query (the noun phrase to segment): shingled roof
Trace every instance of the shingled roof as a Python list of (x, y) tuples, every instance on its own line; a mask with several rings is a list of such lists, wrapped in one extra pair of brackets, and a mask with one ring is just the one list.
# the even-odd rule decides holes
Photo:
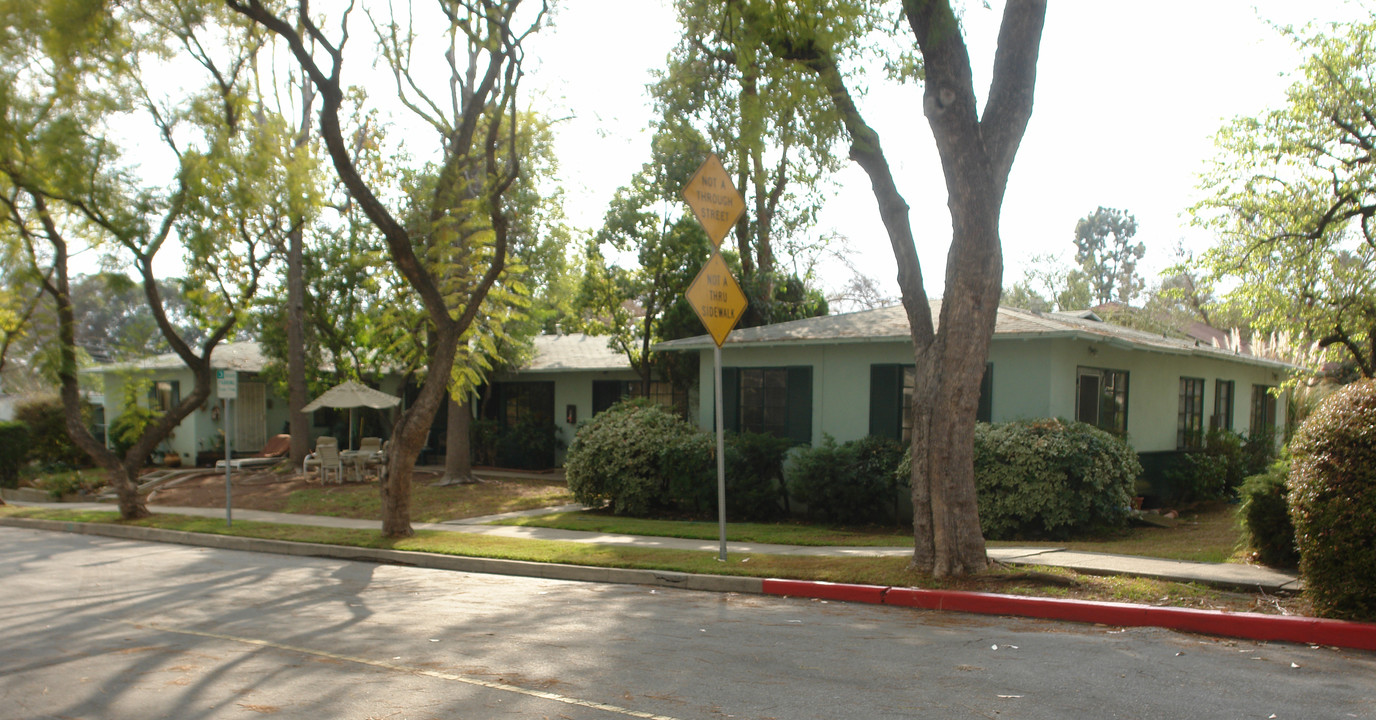
[[(1065, 338), (1104, 343), (1131, 349), (1234, 360), (1250, 364), (1287, 369), (1293, 367), (1286, 363), (1218, 348), (1198, 341), (1166, 337), (1105, 322), (1092, 312), (1036, 312), (1000, 306), (997, 314), (994, 340)], [(759, 347), (789, 345), (813, 345), (864, 342), (888, 342), (908, 339), (910, 332), (903, 306), (891, 306), (878, 309), (778, 323), (770, 325), (734, 330), (726, 339), (726, 347)], [(663, 351), (710, 349), (714, 342), (708, 334), (660, 343), (653, 349)], [(939, 299), (930, 303), (934, 327), (939, 324), (940, 303)]]
[[(607, 347), (607, 338), (575, 333), (568, 335), (540, 335), (535, 337), (535, 357), (526, 366), (521, 368), (521, 372), (557, 372), (571, 370), (628, 370), (632, 367), (626, 356)], [(210, 355), (210, 368), (245, 372), (259, 372), (268, 365), (268, 358), (255, 341), (217, 344)], [(174, 370), (186, 367), (175, 352), (137, 360), (90, 367), (85, 372), (101, 372), (147, 370)]]
[[(211, 354), (210, 365), (212, 369), (224, 369), (245, 372), (259, 372), (266, 366), (269, 360), (262, 352), (258, 342), (248, 341), (244, 342), (223, 343), (216, 345)], [(180, 356), (175, 353), (168, 353), (125, 362), (98, 365), (87, 368), (83, 372), (141, 371), (181, 369), (186, 367)]]
[(521, 368), (521, 372), (544, 372), (610, 370), (627, 370), (631, 368), (628, 358), (623, 354), (610, 348), (608, 344), (608, 337), (575, 333), (564, 335), (541, 335), (534, 338), (534, 358)]

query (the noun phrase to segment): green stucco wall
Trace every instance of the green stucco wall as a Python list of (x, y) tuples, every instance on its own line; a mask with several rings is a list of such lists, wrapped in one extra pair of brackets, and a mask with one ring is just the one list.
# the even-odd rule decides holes
[[(1075, 418), (1078, 367), (1092, 367), (1128, 371), (1128, 442), (1140, 452), (1175, 450), (1180, 377), (1196, 377), (1205, 379), (1205, 417), (1212, 415), (1216, 379), (1235, 381), (1234, 430), (1247, 433), (1252, 384), (1278, 386), (1283, 379), (1277, 370), (1226, 359), (1162, 353), (1073, 339), (994, 339), (988, 359), (993, 365), (992, 420), (998, 422), (1045, 417)], [(813, 444), (819, 442), (825, 432), (839, 441), (853, 440), (868, 434), (870, 366), (874, 364), (912, 364), (911, 346), (905, 341), (838, 343), (755, 347), (726, 345), (722, 352), (724, 367), (768, 367), (809, 366), (813, 368)], [(701, 351), (700, 398), (696, 415), (699, 425), (707, 430), (715, 427), (713, 351)], [(1278, 427), (1284, 427), (1284, 399), (1278, 402)]]

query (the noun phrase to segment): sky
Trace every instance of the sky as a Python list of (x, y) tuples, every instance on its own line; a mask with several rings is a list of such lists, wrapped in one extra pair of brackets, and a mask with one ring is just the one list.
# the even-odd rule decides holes
[[(1174, 260), (1177, 246), (1196, 251), (1212, 243), (1209, 234), (1191, 226), (1187, 209), (1199, 200), (1198, 177), (1215, 153), (1212, 136), (1230, 119), (1280, 107), (1302, 57), (1270, 24), (1324, 23), (1371, 16), (1361, 5), (1337, 0), (1157, 0), (1150, 2), (1051, 0), (1041, 44), (1033, 113), (1010, 176), (1001, 222), (1007, 287), (1019, 280), (1032, 257), (1052, 254), (1073, 262), (1075, 222), (1101, 206), (1132, 212), (1148, 254), (1138, 268), (1150, 285)], [(532, 106), (556, 118), (560, 181), (568, 194), (567, 215), (574, 226), (595, 231), (616, 188), (626, 183), (648, 157), (653, 108), (645, 87), (677, 41), (678, 31), (670, 4), (661, 0), (568, 0), (557, 13), (555, 26), (530, 38), (524, 88)], [(928, 293), (940, 295), (951, 232), (946, 192), (930, 131), (921, 111), (921, 88), (874, 82), (859, 104), (863, 115), (877, 131), (908, 204)], [(816, 233), (847, 236), (854, 264), (896, 298), (896, 268), (866, 175), (848, 162), (820, 218)], [(978, 90), (987, 88), (1003, 3), (966, 2), (965, 28)], [(821, 272), (824, 285), (837, 287), (850, 276), (832, 262)]]

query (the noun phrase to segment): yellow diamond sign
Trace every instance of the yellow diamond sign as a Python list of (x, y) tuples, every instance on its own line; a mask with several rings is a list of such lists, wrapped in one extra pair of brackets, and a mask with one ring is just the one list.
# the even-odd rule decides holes
[(685, 187), (682, 194), (715, 247), (720, 246), (722, 240), (744, 212), (744, 202), (717, 156), (713, 153), (708, 157)]
[(719, 253), (715, 252), (685, 293), (686, 297), (719, 348), (739, 320), (748, 303), (746, 297)]

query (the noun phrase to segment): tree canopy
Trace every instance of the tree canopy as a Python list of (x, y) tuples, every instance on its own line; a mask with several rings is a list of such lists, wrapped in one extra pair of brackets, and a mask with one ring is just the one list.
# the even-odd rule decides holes
[(1208, 197), (1193, 209), (1195, 222), (1217, 233), (1217, 243), (1196, 260), (1205, 281), (1218, 291), (1225, 307), (1251, 319), (1254, 330), (1263, 334), (1282, 333), (1301, 343), (1315, 342), (1326, 352), (1325, 360), (1351, 363), (1363, 377), (1376, 376), (1376, 157), (1376, 44), (1376, 18), (1307, 35), (1293, 29), (1285, 30), (1308, 56), (1282, 107), (1230, 122), (1217, 133), (1218, 155), (1201, 180)]
[(1145, 243), (1131, 243), (1137, 231), (1137, 222), (1133, 215), (1124, 211), (1100, 206), (1094, 212), (1078, 221), (1075, 227), (1076, 262), (1088, 283), (1092, 299), (1097, 305), (1116, 301), (1127, 305), (1134, 300), (1145, 286), (1145, 282), (1136, 271), (1136, 264), (1145, 255)]

